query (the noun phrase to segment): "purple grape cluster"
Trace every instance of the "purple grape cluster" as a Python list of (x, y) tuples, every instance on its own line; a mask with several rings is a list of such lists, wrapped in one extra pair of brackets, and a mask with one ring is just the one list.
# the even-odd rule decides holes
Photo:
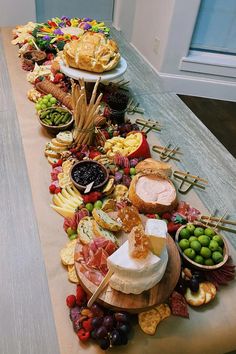
[(112, 312), (104, 313), (98, 305), (96, 303), (90, 308), (94, 315), (92, 322), (93, 330), (91, 333), (91, 337), (98, 343), (101, 349), (106, 350), (110, 347), (115, 346), (126, 345), (128, 342), (128, 336), (130, 332), (131, 328), (130, 321), (128, 314), (123, 312)]

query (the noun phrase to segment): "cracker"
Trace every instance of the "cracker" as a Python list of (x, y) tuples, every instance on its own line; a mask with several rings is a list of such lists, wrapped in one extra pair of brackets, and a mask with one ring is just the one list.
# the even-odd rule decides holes
[(205, 292), (206, 297), (205, 300), (205, 304), (209, 303), (209, 302), (215, 298), (216, 292), (216, 288), (214, 284), (210, 282), (204, 282), (200, 284), (200, 286)]
[(198, 292), (192, 292), (188, 287), (185, 294), (185, 298), (188, 304), (196, 307), (200, 306), (205, 303), (206, 296), (205, 291), (202, 287), (199, 287), (199, 288)]
[(159, 313), (161, 317), (161, 320), (163, 320), (167, 318), (171, 315), (171, 311), (169, 305), (164, 303), (162, 304), (161, 304), (155, 307), (155, 311), (156, 309)]
[(158, 311), (154, 310), (156, 309), (152, 309), (150, 310), (145, 312), (139, 313), (138, 318), (138, 320), (140, 327), (144, 333), (151, 335), (154, 335), (156, 331), (156, 329), (161, 320), (161, 316)]
[(60, 252), (61, 260), (64, 265), (74, 265), (74, 255), (75, 247), (77, 240), (73, 240), (68, 243), (67, 243), (66, 247), (62, 248), (62, 250)]
[(75, 267), (74, 265), (70, 266), (69, 264), (68, 267), (68, 280), (72, 282), (77, 284), (79, 283), (79, 279), (76, 272)]

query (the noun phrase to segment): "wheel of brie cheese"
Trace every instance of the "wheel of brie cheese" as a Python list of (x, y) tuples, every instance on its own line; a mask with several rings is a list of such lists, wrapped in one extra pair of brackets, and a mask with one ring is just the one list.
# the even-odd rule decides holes
[(129, 189), (129, 198), (133, 205), (138, 208), (139, 212), (146, 213), (156, 213), (170, 211), (174, 209), (177, 204), (177, 197), (176, 190), (173, 184), (169, 179), (162, 176), (155, 175), (151, 174), (137, 174), (132, 180)]
[[(161, 280), (164, 275), (168, 261), (168, 254), (166, 244), (161, 252), (160, 256), (155, 255), (150, 251), (147, 257), (143, 259), (137, 259), (130, 256), (128, 240), (121, 247), (110, 256), (107, 259), (107, 264), (109, 269), (114, 272), (108, 284), (114, 289), (122, 292), (126, 294), (139, 294), (151, 288), (161, 281)], [(164, 221), (155, 219), (149, 219), (146, 224), (145, 231), (146, 234), (150, 234), (157, 237), (162, 238), (166, 241), (167, 230), (167, 226)]]

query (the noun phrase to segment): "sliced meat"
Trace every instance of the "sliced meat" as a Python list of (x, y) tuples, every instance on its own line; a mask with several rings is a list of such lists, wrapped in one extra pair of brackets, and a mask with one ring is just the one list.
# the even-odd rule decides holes
[(169, 300), (170, 300), (170, 305), (173, 316), (174, 315), (182, 317), (189, 318), (188, 306), (186, 301), (184, 297), (179, 293), (175, 291), (174, 291), (171, 296)]

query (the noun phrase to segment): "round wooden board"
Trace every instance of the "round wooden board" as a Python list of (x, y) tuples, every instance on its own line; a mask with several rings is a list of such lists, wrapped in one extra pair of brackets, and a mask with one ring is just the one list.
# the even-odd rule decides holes
[[(178, 281), (181, 267), (180, 255), (173, 239), (169, 236), (167, 236), (167, 240), (168, 262), (165, 273), (161, 281), (155, 286), (147, 291), (137, 295), (133, 294), (127, 294), (114, 290), (108, 285), (100, 295), (97, 301), (105, 307), (115, 310), (120, 310), (135, 313), (141, 312), (166, 301), (174, 289)], [(75, 260), (75, 267), (82, 286), (88, 294), (93, 294), (98, 287), (88, 280), (80, 270), (79, 263)], [(81, 249), (81, 244), (77, 242), (75, 250), (75, 259), (78, 259), (78, 254)]]

